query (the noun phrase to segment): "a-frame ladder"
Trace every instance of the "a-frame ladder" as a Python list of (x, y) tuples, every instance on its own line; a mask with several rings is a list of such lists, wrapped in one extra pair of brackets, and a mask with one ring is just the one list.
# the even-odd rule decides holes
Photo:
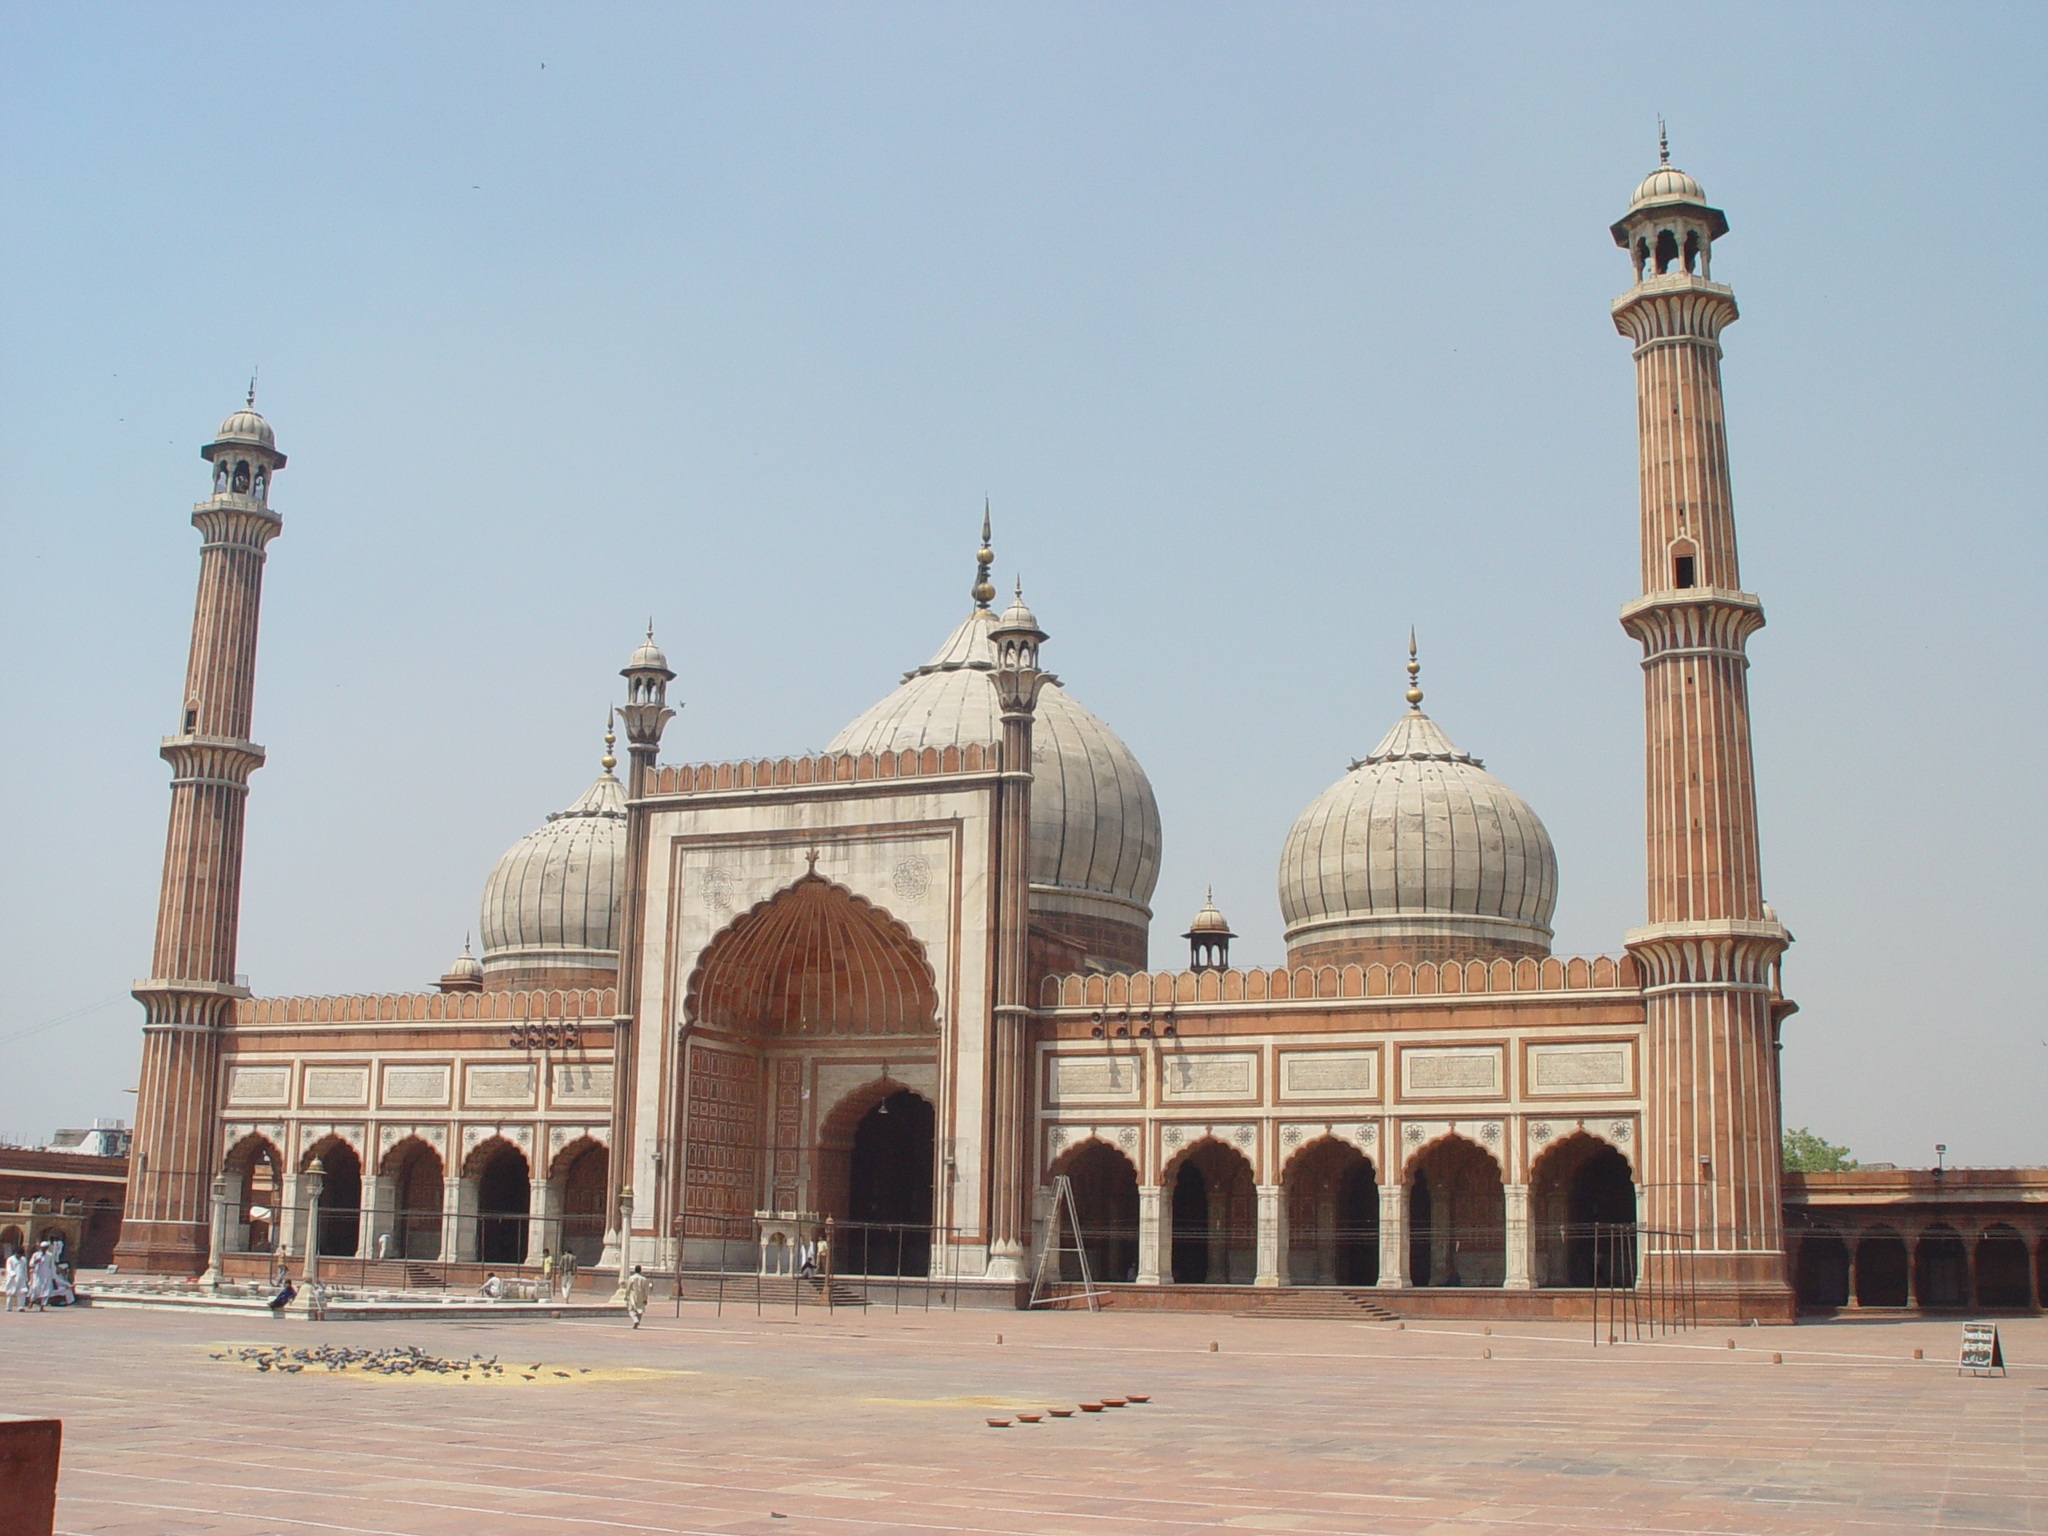
[[(1044, 1295), (1049, 1266), (1056, 1284), (1062, 1267), (1058, 1261), (1063, 1255), (1072, 1254), (1077, 1258), (1082, 1289), (1090, 1311), (1099, 1311), (1098, 1293), (1092, 1278), (1070, 1179), (1066, 1174), (1055, 1176), (1052, 1206), (1045, 1239), (1036, 1268), (1028, 1306), (1051, 1305), (1065, 1298)], [(1061, 1242), (1063, 1232), (1071, 1236), (1071, 1243)]]

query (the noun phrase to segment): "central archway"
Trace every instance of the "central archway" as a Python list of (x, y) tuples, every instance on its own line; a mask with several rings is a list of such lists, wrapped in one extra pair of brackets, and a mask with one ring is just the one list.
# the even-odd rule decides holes
[(832, 1266), (835, 1272), (875, 1275), (926, 1275), (929, 1271), (930, 1234), (934, 1205), (935, 1114), (931, 1103), (913, 1090), (897, 1089), (869, 1108), (854, 1125), (848, 1165), (844, 1220)]
[(308, 1168), (317, 1157), (325, 1171), (318, 1208), (317, 1252), (324, 1257), (351, 1257), (358, 1252), (361, 1216), (362, 1164), (354, 1148), (340, 1137), (330, 1135), (317, 1142), (307, 1153), (303, 1163)]
[(1172, 1233), (1171, 1251), (1172, 1277), (1176, 1284), (1251, 1284), (1255, 1277), (1256, 1259), (1255, 1185), (1251, 1164), (1235, 1149), (1215, 1140), (1203, 1139), (1182, 1156), (1173, 1172), (1171, 1203)]
[(1418, 1286), (1502, 1286), (1505, 1278), (1505, 1198), (1499, 1163), (1476, 1143), (1452, 1134), (1432, 1144), (1413, 1161), (1410, 1190), (1410, 1282)]
[(1285, 1280), (1292, 1285), (1371, 1286), (1378, 1280), (1379, 1194), (1373, 1162), (1348, 1143), (1329, 1135), (1304, 1145), (1284, 1167), (1282, 1179), (1286, 1216)]

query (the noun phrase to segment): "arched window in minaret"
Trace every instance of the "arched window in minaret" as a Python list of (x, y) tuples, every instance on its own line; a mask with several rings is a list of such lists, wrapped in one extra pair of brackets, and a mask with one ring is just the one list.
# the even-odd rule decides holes
[(253, 490), (255, 498), (260, 502), (264, 501), (267, 496), (267, 470), (259, 465), (254, 473), (253, 482)]
[(1689, 274), (1698, 275), (1701, 243), (1699, 232), (1694, 230), (1687, 233), (1684, 244), (1684, 269)]
[(1680, 589), (1688, 589), (1697, 585), (1697, 548), (1690, 539), (1679, 539), (1671, 545), (1672, 565), (1672, 587)]
[(237, 494), (246, 494), (250, 487), (250, 466), (246, 460), (237, 460), (233, 470), (231, 488)]
[(228, 461), (224, 459), (215, 461), (214, 470), (214, 493), (219, 494), (226, 491), (228, 486), (229, 466)]
[(1636, 243), (1634, 261), (1636, 281), (1640, 282), (1649, 266), (1651, 255), (1649, 243), (1646, 239), (1638, 239)]
[(1674, 232), (1668, 228), (1658, 232), (1655, 249), (1655, 270), (1658, 275), (1663, 275), (1669, 272), (1679, 258), (1679, 248)]

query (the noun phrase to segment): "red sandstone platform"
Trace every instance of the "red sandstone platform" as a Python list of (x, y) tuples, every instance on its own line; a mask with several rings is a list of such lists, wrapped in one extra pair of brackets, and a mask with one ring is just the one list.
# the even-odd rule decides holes
[[(12, 1409), (66, 1421), (58, 1531), (82, 1536), (250, 1536), (280, 1532), (409, 1536), (668, 1533), (876, 1536), (904, 1531), (1023, 1536), (1114, 1536), (1240, 1530), (1432, 1536), (1733, 1532), (2048, 1531), (2048, 1320), (2007, 1322), (2008, 1379), (1957, 1378), (1954, 1324), (1925, 1321), (1703, 1332), (1664, 1343), (1595, 1349), (1580, 1328), (1554, 1324), (1356, 1323), (1125, 1313), (717, 1316), (692, 1303), (634, 1333), (617, 1323), (288, 1324), (231, 1316), (107, 1310), (0, 1318)], [(386, 1346), (405, 1341), (446, 1356), (498, 1355), (518, 1368), (489, 1382), (266, 1373), (208, 1355), (254, 1342)], [(1150, 1402), (1024, 1424), (1014, 1415), (1136, 1393)]]

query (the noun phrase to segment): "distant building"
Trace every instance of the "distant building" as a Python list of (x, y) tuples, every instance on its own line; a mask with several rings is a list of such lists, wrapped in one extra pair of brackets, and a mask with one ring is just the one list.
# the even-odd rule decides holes
[(53, 1133), (44, 1150), (55, 1152), (72, 1152), (104, 1157), (126, 1158), (133, 1134), (123, 1119), (96, 1119), (91, 1127), (86, 1129), (61, 1129)]
[[(124, 1267), (184, 1271), (267, 1250), (515, 1265), (565, 1247), (606, 1266), (726, 1263), (757, 1240), (832, 1220), (834, 1269), (959, 1275), (1013, 1296), (1045, 1252), (1054, 1180), (1069, 1178), (1092, 1271), (1137, 1303), (1206, 1304), (1185, 1286), (1372, 1286), (1409, 1309), (1561, 1316), (1663, 1264), (1713, 1316), (1788, 1320), (1796, 1307), (1780, 1166), (1781, 959), (1792, 938), (1764, 897), (1746, 687), (1747, 642), (1765, 620), (1739, 577), (1720, 345), (1737, 303), (1710, 268), (1726, 217), (1664, 156), (1611, 229), (1632, 274), (1610, 317), (1632, 346), (1638, 407), (1640, 588), (1620, 617), (1643, 651), (1648, 875), (1645, 919), (1604, 956), (1551, 954), (1558, 858), (1538, 813), (1426, 715), (1412, 643), (1403, 712), (1298, 819), (1278, 855), (1287, 962), (1270, 970), (1229, 964), (1230, 925), (1212, 902), (1190, 924), (1188, 968), (1148, 969), (1161, 817), (1134, 753), (1040, 663), (1046, 634), (1021, 596), (997, 610), (986, 519), (968, 611), (932, 656), (812, 757), (663, 764), (672, 670), (650, 631), (624, 667), (628, 777), (617, 779), (611, 738), (590, 788), (509, 849), (484, 884), (479, 956), (466, 947), (432, 992), (255, 999), (235, 976), (244, 806), (262, 751), (250, 738), (264, 551), (283, 526), (267, 495), (286, 458), (250, 399), (201, 451), (212, 467), (186, 693), (161, 752), (174, 771), (156, 945), (149, 976)], [(795, 667), (829, 665), (835, 626), (858, 623), (872, 594), (761, 632)], [(1203, 727), (1257, 734), (1257, 718), (1205, 721), (1201, 668), (1214, 639), (1196, 613), (1161, 635)], [(1347, 708), (1349, 656), (1272, 680), (1273, 709)], [(2019, 1196), (1996, 1207), (1999, 1241), (2037, 1261), (2048, 1222)], [(1843, 1220), (1808, 1179), (1796, 1202), (1801, 1232)], [(1336, 589), (1328, 572), (1304, 572), (1304, 599)]]

